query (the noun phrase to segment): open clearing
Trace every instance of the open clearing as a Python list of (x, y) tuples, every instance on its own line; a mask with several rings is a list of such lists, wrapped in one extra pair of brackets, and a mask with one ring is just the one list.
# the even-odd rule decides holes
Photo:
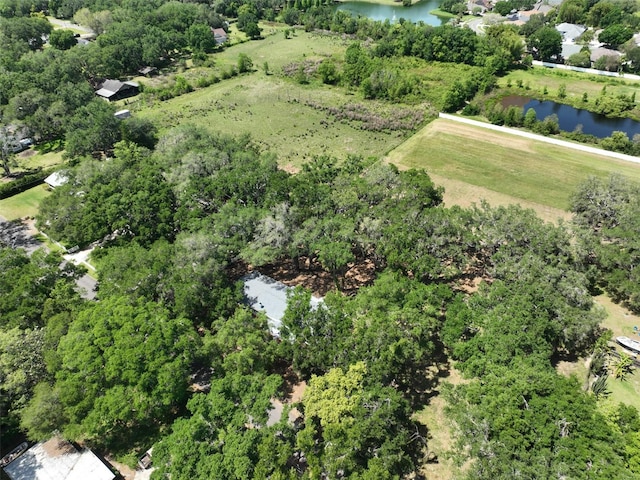
[[(317, 155), (330, 155), (342, 159), (348, 154), (379, 157), (403, 141), (406, 134), (400, 131), (392, 132), (372, 132), (359, 127), (357, 122), (337, 119), (314, 105), (338, 108), (348, 103), (361, 104), (335, 88), (307, 88), (289, 81), (260, 73), (255, 73), (247, 76), (240, 76), (176, 98), (140, 109), (136, 114), (151, 119), (163, 130), (189, 122), (207, 129), (233, 135), (248, 133), (261, 148), (276, 153), (280, 164), (297, 166)], [(396, 106), (367, 102), (366, 107), (387, 118), (395, 113)]]
[[(633, 338), (639, 338), (633, 329), (634, 325), (640, 327), (640, 317), (631, 313), (623, 306), (612, 301), (605, 293), (594, 298), (597, 304), (603, 307), (608, 315), (601, 325), (613, 331), (613, 338), (623, 335)], [(611, 400), (631, 405), (640, 410), (640, 376), (640, 372), (637, 367), (630, 376), (629, 374), (624, 382), (609, 376), (607, 384)], [(586, 359), (582, 358), (574, 362), (561, 362), (557, 370), (564, 375), (575, 375), (582, 384), (587, 374)]]
[[(469, 184), (485, 190), (476, 191), (460, 188), (461, 198), (449, 197), (449, 203), (465, 205), (484, 199), (492, 203), (492, 197), (481, 194), (493, 192), (500, 195), (493, 195), (498, 202), (518, 203), (544, 213), (547, 218), (565, 216), (560, 210), (568, 210), (570, 196), (579, 184), (590, 176), (605, 177), (614, 172), (624, 175), (635, 181), (640, 181), (640, 165), (602, 157), (540, 142), (437, 118), (390, 153), (386, 159), (401, 168), (423, 168), (436, 179), (440, 178)], [(483, 195), (475, 198), (466, 198), (465, 193)], [(548, 210), (549, 206), (558, 211)]]
[(0, 200), (0, 216), (10, 221), (25, 217), (34, 217), (38, 212), (39, 204), (41, 200), (50, 194), (48, 188), (44, 183), (21, 193), (5, 199)]

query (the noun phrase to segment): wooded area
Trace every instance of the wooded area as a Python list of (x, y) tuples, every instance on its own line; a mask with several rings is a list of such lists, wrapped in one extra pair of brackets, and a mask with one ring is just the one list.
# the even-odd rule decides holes
[[(317, 155), (294, 174), (279, 167), (278, 153), (265, 150), (248, 135), (226, 136), (185, 121), (161, 132), (152, 121), (139, 118), (116, 120), (113, 105), (93, 96), (99, 80), (133, 74), (142, 66), (165, 67), (186, 55), (203, 63), (217, 46), (202, 36), (225, 25), (222, 16), (235, 16), (249, 38), (260, 36), (258, 20), (282, 17), (288, 23), (354, 35), (341, 60), (326, 59), (311, 73), (298, 66), (285, 81), (337, 84), (365, 100), (417, 102), (426, 88), (412, 68), (426, 69), (432, 61), (461, 63), (459, 78), (439, 96), (437, 107), (454, 110), (495, 87), (495, 76), (520, 64), (523, 52), (516, 30), (497, 26), (481, 38), (468, 29), (374, 22), (350, 17), (318, 2), (220, 2), (216, 4), (126, 0), (29, 2), (0, 0), (0, 103), (4, 119), (23, 123), (40, 143), (65, 140), (67, 182), (41, 201), (36, 227), (67, 247), (91, 247), (98, 278), (97, 301), (82, 299), (74, 283), (85, 271), (42, 249), (29, 254), (0, 240), (0, 409), (3, 435), (25, 433), (31, 441), (49, 438), (53, 432), (133, 464), (153, 444), (153, 479), (348, 478), (365, 480), (421, 478), (424, 464), (438, 461), (429, 451), (434, 427), (420, 423), (415, 415), (438, 395), (445, 398), (456, 441), (449, 453), (467, 479), (535, 478), (640, 479), (640, 416), (633, 406), (605, 402), (607, 378), (627, 375), (629, 365), (616, 362), (607, 345), (612, 335), (600, 326), (605, 315), (592, 298), (603, 291), (633, 312), (640, 312), (638, 186), (625, 178), (589, 179), (572, 195), (573, 222), (553, 225), (518, 206), (496, 207), (483, 203), (467, 208), (443, 205), (443, 191), (423, 169), (401, 170), (374, 157)], [(321, 277), (324, 300), (317, 308), (310, 305), (311, 292), (299, 286), (291, 291), (278, 339), (271, 335), (266, 317), (243, 306), (241, 276), (249, 270), (288, 272), (293, 284)], [(52, 32), (43, 10), (60, 17), (78, 19), (98, 33), (95, 43), (75, 47), (57, 34), (43, 50), (41, 37)], [(567, 378), (555, 370), (560, 361), (589, 358), (588, 379)], [(170, 89), (146, 92), (153, 101), (185, 94), (194, 87), (183, 78)], [(245, 54), (228, 75), (254, 68)], [(454, 369), (465, 377), (455, 386), (445, 380)], [(286, 403), (293, 388), (305, 388), (299, 401)], [(276, 399), (284, 402), (282, 415), (274, 417)]]

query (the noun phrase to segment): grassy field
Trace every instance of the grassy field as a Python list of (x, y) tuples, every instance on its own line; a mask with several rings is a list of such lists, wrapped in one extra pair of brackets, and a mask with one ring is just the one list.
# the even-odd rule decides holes
[(29, 216), (32, 217), (38, 213), (38, 207), (41, 200), (50, 194), (46, 185), (42, 184), (25, 191), (21, 193), (5, 199), (0, 200), (0, 215), (8, 220), (13, 220)]
[[(545, 87), (551, 96), (556, 94), (563, 83), (566, 87), (567, 98), (576, 97), (580, 99), (585, 91), (590, 99), (594, 99), (601, 93), (604, 86), (606, 86), (607, 93), (615, 95), (621, 94), (630, 95), (637, 91), (640, 82), (628, 79), (584, 74), (576, 72), (540, 67), (535, 67), (525, 70), (514, 70), (498, 80), (498, 85), (504, 87), (511, 83), (513, 87), (521, 80), (524, 86), (528, 84), (532, 91), (542, 95)], [(527, 95), (527, 91), (523, 89), (522, 94)]]
[[(595, 298), (596, 302), (604, 308), (607, 313), (607, 317), (602, 325), (613, 332), (613, 337), (624, 335), (633, 338), (640, 339), (633, 329), (634, 325), (640, 328), (640, 317), (629, 312), (626, 308), (619, 304), (614, 303), (607, 295), (600, 295)], [(640, 397), (638, 394), (640, 391), (640, 372), (637, 368), (632, 375), (629, 375), (625, 381), (617, 380), (611, 377), (609, 378), (608, 387), (611, 393), (610, 398), (615, 401), (635, 406), (640, 411)]]
[[(283, 66), (294, 61), (320, 60), (340, 52), (347, 46), (340, 37), (314, 35), (299, 31), (294, 38), (284, 39), (283, 35), (273, 35), (261, 41), (240, 44), (215, 56), (215, 68), (188, 71), (190, 80), (217, 72), (236, 64), (239, 53), (245, 53), (253, 60), (255, 72), (232, 78), (164, 102), (147, 103), (140, 101), (130, 103), (129, 108), (138, 116), (150, 119), (163, 130), (188, 122), (216, 131), (236, 135), (249, 132), (258, 145), (277, 154), (281, 165), (299, 166), (314, 155), (326, 154), (342, 158), (349, 154), (381, 157), (404, 140), (408, 133), (399, 131), (374, 132), (363, 128), (363, 122), (340, 119), (328, 112), (328, 108), (341, 108), (348, 104), (360, 111), (366, 107), (366, 118), (397, 118), (399, 110), (407, 110), (396, 105), (382, 102), (364, 101), (338, 87), (298, 84), (279, 75)], [(264, 61), (268, 63), (270, 71), (279, 73), (267, 75), (262, 68)], [(413, 106), (412, 111), (427, 112), (427, 106)]]
[(50, 152), (42, 154), (32, 148), (17, 155), (17, 166), (16, 170), (32, 169), (40, 167), (47, 168), (63, 164), (62, 151), (54, 152)]
[[(536, 141), (445, 120), (438, 119), (428, 125), (390, 153), (386, 159), (402, 168), (424, 168), (433, 176), (467, 184), (512, 198), (517, 202), (524, 201), (524, 205), (534, 207), (537, 203), (542, 211), (549, 207), (566, 211), (569, 205), (569, 197), (578, 185), (590, 176), (606, 177), (614, 171), (640, 182), (640, 165), (606, 158)], [(468, 203), (486, 197), (470, 198), (463, 196), (459, 199), (449, 198), (450, 203)], [(480, 190), (476, 192), (481, 195), (484, 191)]]

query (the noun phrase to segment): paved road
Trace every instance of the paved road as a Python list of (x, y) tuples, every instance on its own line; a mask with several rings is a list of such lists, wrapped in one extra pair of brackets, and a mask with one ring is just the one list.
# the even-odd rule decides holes
[(635, 163), (640, 163), (640, 158), (635, 156), (605, 150), (590, 146), (544, 136), (512, 128), (495, 125), (466, 118), (440, 112), (439, 117), (461, 123), (510, 134), (560, 146), (597, 155)]
[(53, 17), (46, 17), (49, 21), (55, 28), (70, 29), (84, 32), (84, 34), (88, 35), (92, 35), (95, 33), (90, 29), (88, 28), (70, 21), (58, 19)]

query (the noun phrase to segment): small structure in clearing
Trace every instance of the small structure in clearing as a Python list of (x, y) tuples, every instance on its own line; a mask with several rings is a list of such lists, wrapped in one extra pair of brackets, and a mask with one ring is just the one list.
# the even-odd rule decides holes
[(56, 171), (44, 179), (44, 181), (49, 187), (53, 189), (61, 186), (67, 183), (69, 179), (68, 178), (65, 171)]
[(114, 101), (136, 95), (138, 94), (140, 85), (138, 83), (131, 81), (122, 82), (118, 80), (105, 80), (100, 89), (96, 91), (96, 95), (100, 96), (110, 101)]
[[(244, 302), (256, 312), (262, 312), (266, 314), (270, 331), (274, 337), (278, 337), (280, 332), (281, 322), (287, 307), (287, 292), (293, 288), (274, 279), (261, 274), (258, 272), (254, 272), (240, 278), (244, 285)], [(311, 296), (311, 307), (316, 308), (324, 300)]]

